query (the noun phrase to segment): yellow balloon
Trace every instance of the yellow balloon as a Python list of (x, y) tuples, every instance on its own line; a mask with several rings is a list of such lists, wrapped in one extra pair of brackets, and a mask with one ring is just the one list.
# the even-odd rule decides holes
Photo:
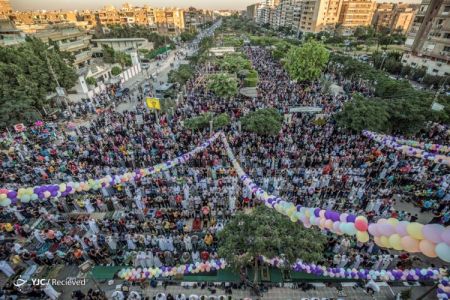
[(310, 218), (311, 214), (310, 216), (310, 211), (308, 210), (305, 211), (305, 216), (309, 218)]
[(394, 234), (389, 237), (389, 242), (392, 248), (399, 251), (403, 250), (403, 247), (401, 245), (401, 236), (398, 234)]
[(368, 242), (369, 240), (369, 236), (367, 232), (365, 232), (357, 231), (356, 236), (358, 241), (364, 243)]
[(389, 224), (395, 227), (399, 222), (398, 219), (392, 218), (390, 218), (387, 220), (388, 224)]
[(415, 239), (420, 240), (424, 239), (423, 232), (422, 234), (423, 225), (419, 223), (415, 222), (408, 224), (406, 229), (407, 229), (408, 234)]
[(380, 242), (383, 246), (381, 247), (390, 248), (391, 248), (391, 245), (390, 245), (388, 237), (384, 236), (381, 236), (380, 238)]

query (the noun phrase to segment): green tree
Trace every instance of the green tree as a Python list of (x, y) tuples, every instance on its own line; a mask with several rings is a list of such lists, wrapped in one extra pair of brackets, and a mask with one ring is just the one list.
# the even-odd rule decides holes
[(229, 263), (231, 267), (237, 270), (243, 267), (253, 266), (255, 275), (254, 282), (258, 283), (258, 257), (263, 256), (270, 258), (279, 257), (283, 257), (288, 265), (292, 264), (298, 259), (310, 262), (318, 262), (323, 258), (323, 254), (325, 242), (325, 238), (318, 230), (312, 229), (306, 229), (300, 224), (291, 222), (288, 218), (262, 205), (257, 207), (250, 213), (245, 213), (241, 212), (235, 215), (233, 219), (227, 223), (224, 229), (218, 233), (219, 245), (218, 254), (225, 259)]
[(126, 66), (131, 66), (132, 64), (131, 56), (130, 55), (123, 52), (117, 51), (116, 51), (114, 55), (114, 62), (120, 64), (122, 69), (125, 69)]
[(66, 63), (59, 49), (48, 50), (48, 46), (38, 39), (32, 38), (27, 38), (25, 42), (15, 47), (0, 47), (0, 75), (2, 79), (0, 83), (0, 126), (8, 126), (17, 123), (25, 123), (32, 122), (39, 118), (42, 110), (46, 106), (54, 105), (47, 98), (48, 93), (54, 93), (57, 85), (54, 78), (49, 71), (49, 65), (51, 66), (61, 86), (67, 90), (73, 87), (77, 79), (77, 75), (72, 67)]
[(352, 100), (345, 103), (342, 111), (335, 115), (335, 118), (339, 126), (345, 128), (358, 132), (368, 129), (378, 132), (385, 132), (389, 131), (389, 115), (383, 102), (382, 104), (366, 99), (360, 95), (355, 95)]
[(217, 62), (221, 70), (224, 71), (231, 73), (237, 73), (242, 70), (250, 70), (252, 67), (251, 63), (248, 59), (244, 58), (241, 54), (237, 54), (233, 53), (234, 54), (226, 54), (222, 59), (218, 59)]
[(111, 69), (111, 73), (114, 77), (115, 76), (119, 75), (122, 71), (122, 69), (120, 67), (116, 66), (115, 66)]
[(229, 74), (225, 73), (214, 74), (209, 76), (208, 81), (208, 88), (215, 94), (220, 97), (227, 98), (231, 98), (235, 96), (238, 91), (238, 86), (237, 79)]
[(106, 63), (112, 64), (115, 63), (115, 52), (113, 48), (107, 45), (102, 45), (102, 51), (103, 61)]
[(95, 78), (91, 77), (87, 77), (86, 79), (86, 83), (89, 85), (96, 85), (96, 83), (97, 83)]
[(192, 32), (185, 31), (180, 34), (180, 38), (182, 42), (188, 42), (194, 40), (197, 34), (194, 30), (194, 32)]
[(285, 66), (287, 69), (292, 79), (299, 81), (311, 81), (320, 77), (322, 71), (328, 62), (329, 56), (329, 52), (323, 45), (323, 44), (314, 40), (310, 40), (300, 47), (292, 47), (287, 54)]
[(269, 135), (273, 136), (278, 135), (282, 127), (283, 117), (276, 109), (270, 108), (268, 109), (260, 109), (249, 113), (241, 118), (242, 128), (246, 131), (254, 132), (261, 135)]
[(171, 83), (179, 83), (180, 85), (184, 85), (193, 75), (194, 74), (194, 70), (192, 66), (187, 64), (181, 64), (177, 70), (171, 70), (168, 75), (168, 81)]
[(213, 116), (213, 113), (209, 112), (196, 117), (189, 118), (184, 121), (184, 126), (189, 129), (194, 131), (209, 128), (211, 120), (213, 123), (213, 129), (216, 130), (224, 127), (230, 124), (230, 117), (225, 113), (220, 114), (216, 116)]

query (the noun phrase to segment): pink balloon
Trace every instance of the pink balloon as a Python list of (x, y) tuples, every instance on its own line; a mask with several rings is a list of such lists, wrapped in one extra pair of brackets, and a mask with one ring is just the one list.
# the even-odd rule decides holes
[(382, 218), (383, 219), (379, 219), (377, 222), (377, 224), (386, 224), (387, 222), (387, 220)]
[(320, 210), (319, 213), (319, 217), (321, 218), (325, 218), (325, 210)]
[(334, 222), (333, 227), (333, 231), (338, 232), (336, 231), (340, 231), (339, 226), (340, 226), (340, 222), (338, 221), (336, 222)]
[(406, 236), (401, 239), (401, 245), (404, 250), (411, 253), (415, 253), (420, 251), (419, 246), (419, 241), (409, 236)]
[(446, 227), (444, 231), (442, 232), (441, 237), (443, 241), (449, 245), (450, 245), (450, 227)]
[(435, 251), (435, 244), (427, 240), (421, 240), (419, 244), (419, 248), (422, 253), (427, 256), (432, 258), (437, 257), (437, 255)]
[(377, 237), (381, 236), (381, 233), (379, 231), (378, 225), (374, 223), (373, 223), (369, 225), (368, 228), (369, 233), (374, 236)]
[(428, 224), (424, 226), (422, 230), (423, 235), (425, 238), (427, 240), (437, 244), (443, 241), (441, 236), (444, 230), (444, 226), (437, 224)]
[(384, 236), (389, 236), (395, 233), (395, 228), (391, 225), (386, 223), (384, 224), (380, 224), (378, 225), (379, 227), (378, 231)]
[(340, 221), (343, 222), (347, 222), (347, 218), (348, 214), (346, 213), (342, 213), (340, 216)]
[(358, 231), (367, 231), (368, 227), (367, 219), (358, 217), (355, 221), (355, 226)]
[(409, 222), (406, 221), (402, 221), (398, 223), (396, 227), (396, 231), (399, 235), (403, 237), (408, 235), (407, 229), (406, 229)]

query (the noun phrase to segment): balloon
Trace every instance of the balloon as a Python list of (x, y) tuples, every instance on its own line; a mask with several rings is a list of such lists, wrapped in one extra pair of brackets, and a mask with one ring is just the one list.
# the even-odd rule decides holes
[(381, 235), (385, 236), (389, 236), (395, 233), (395, 230), (393, 226), (387, 223), (383, 224), (377, 224), (378, 230), (381, 234)]
[(446, 227), (444, 231), (442, 232), (441, 237), (444, 242), (448, 244), (446, 245), (450, 245), (450, 227)]
[(407, 225), (411, 223), (407, 221), (400, 221), (396, 226), (396, 231), (399, 235), (403, 237), (408, 235), (407, 229)]
[(349, 235), (354, 235), (358, 232), (357, 231), (355, 227), (354, 223), (345, 223), (345, 225), (344, 229), (346, 230), (343, 232)]
[(407, 225), (407, 231), (410, 236), (418, 240), (420, 240), (424, 239), (424, 237), (422, 233), (422, 230), (424, 226), (422, 224), (415, 222), (414, 222)]
[(444, 230), (444, 226), (437, 224), (426, 224), (428, 225), (424, 225), (422, 229), (422, 233), (425, 238), (426, 239), (432, 242), (437, 244), (443, 241), (441, 236)]
[(43, 193), (45, 198), (49, 198), (51, 195), (52, 194), (48, 191), (46, 191)]
[(355, 220), (355, 226), (358, 231), (367, 231), (368, 227), (368, 222), (366, 218), (367, 217), (362, 216), (358, 216)]
[(397, 219), (393, 218), (389, 218), (387, 221), (387, 223), (395, 227), (399, 222)]
[(390, 248), (391, 248), (390, 241), (389, 243), (389, 238), (385, 236), (381, 236), (380, 239), (381, 245), (384, 245), (381, 247)]
[(435, 250), (436, 245), (433, 243), (427, 240), (421, 240), (419, 244), (419, 248), (422, 253), (427, 256), (432, 258), (437, 257)]
[(381, 236), (381, 235), (378, 229), (378, 225), (376, 224), (371, 224), (368, 226), (368, 230), (371, 235), (376, 236)]
[(401, 245), (404, 250), (411, 253), (415, 253), (420, 251), (419, 246), (419, 241), (409, 236), (404, 236), (406, 237), (402, 237), (401, 241)]
[(365, 243), (369, 240), (369, 236), (367, 232), (359, 231), (356, 234), (357, 240), (360, 242)]
[(330, 230), (333, 228), (333, 221), (331, 220), (326, 220), (324, 225), (325, 227), (326, 228)]
[(389, 242), (392, 248), (399, 251), (403, 250), (403, 247), (401, 245), (401, 236), (398, 234), (394, 234), (389, 237)]
[(346, 213), (342, 213), (340, 216), (340, 222), (346, 222), (348, 214)]
[(450, 263), (450, 246), (448, 246), (445, 242), (444, 244), (443, 242), (436, 245), (435, 251), (438, 257), (448, 263)]

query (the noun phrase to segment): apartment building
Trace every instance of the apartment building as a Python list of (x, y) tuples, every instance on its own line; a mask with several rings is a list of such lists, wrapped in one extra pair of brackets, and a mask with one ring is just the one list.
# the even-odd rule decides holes
[(258, 8), (257, 11), (257, 15), (256, 22), (260, 24), (273, 24), (275, 19), (275, 10), (278, 5), (279, 5), (280, 1), (281, 0), (264, 0)]
[(297, 28), (299, 19), (297, 16), (297, 22), (294, 22), (294, 18), (295, 12), (300, 8), (300, 4), (301, 0), (280, 0), (279, 4), (276, 7), (274, 11), (274, 18), (272, 21), (271, 26), (274, 28), (282, 27)]
[(4, 18), (0, 18), (0, 46), (9, 46), (16, 45), (25, 41), (25, 34), (21, 31), (17, 29), (13, 23), (13, 22), (8, 19)]
[(206, 23), (214, 20), (214, 13), (211, 11), (199, 9), (193, 8), (195, 7), (191, 7), (185, 10), (184, 11), (184, 28), (186, 31), (193, 32), (198, 31), (201, 26)]
[(246, 16), (247, 18), (252, 20), (256, 20), (258, 8), (259, 8), (261, 4), (260, 3), (257, 3), (247, 6), (246, 11)]
[(406, 40), (405, 44), (408, 49), (402, 57), (402, 62), (411, 66), (426, 69), (427, 73), (433, 75), (447, 76), (450, 75), (450, 0), (423, 0), (420, 5), (412, 24)]
[(73, 24), (58, 24), (36, 32), (31, 36), (38, 38), (46, 43), (55, 42), (61, 51), (66, 51), (74, 55), (75, 60), (73, 65), (77, 69), (81, 68), (89, 64), (92, 58), (92, 52), (90, 48), (90, 41), (92, 36), (82, 29), (79, 28)]
[(300, 2), (301, 7), (299, 8), (300, 14), (300, 19), (298, 25), (298, 31), (305, 33), (317, 33), (321, 31), (331, 30), (334, 29), (339, 20), (342, 3), (343, 0), (304, 0)]
[(400, 32), (406, 34), (409, 29), (411, 25), (417, 9), (415, 5), (413, 5), (402, 3), (394, 4), (396, 3), (378, 3), (372, 19), (372, 25), (378, 30), (385, 28), (389, 28), (393, 31)]
[(372, 18), (376, 8), (376, 2), (372, 0), (343, 0), (340, 12), (339, 21), (338, 23), (348, 32), (357, 27), (364, 26), (371, 26)]
[(184, 10), (177, 8), (156, 8), (155, 11), (155, 22), (159, 33), (164, 34), (171, 35), (175, 35), (181, 33), (184, 29)]
[(9, 0), (0, 0), (0, 18), (3, 18), (7, 16), (11, 13), (12, 13), (12, 8), (10, 4)]

